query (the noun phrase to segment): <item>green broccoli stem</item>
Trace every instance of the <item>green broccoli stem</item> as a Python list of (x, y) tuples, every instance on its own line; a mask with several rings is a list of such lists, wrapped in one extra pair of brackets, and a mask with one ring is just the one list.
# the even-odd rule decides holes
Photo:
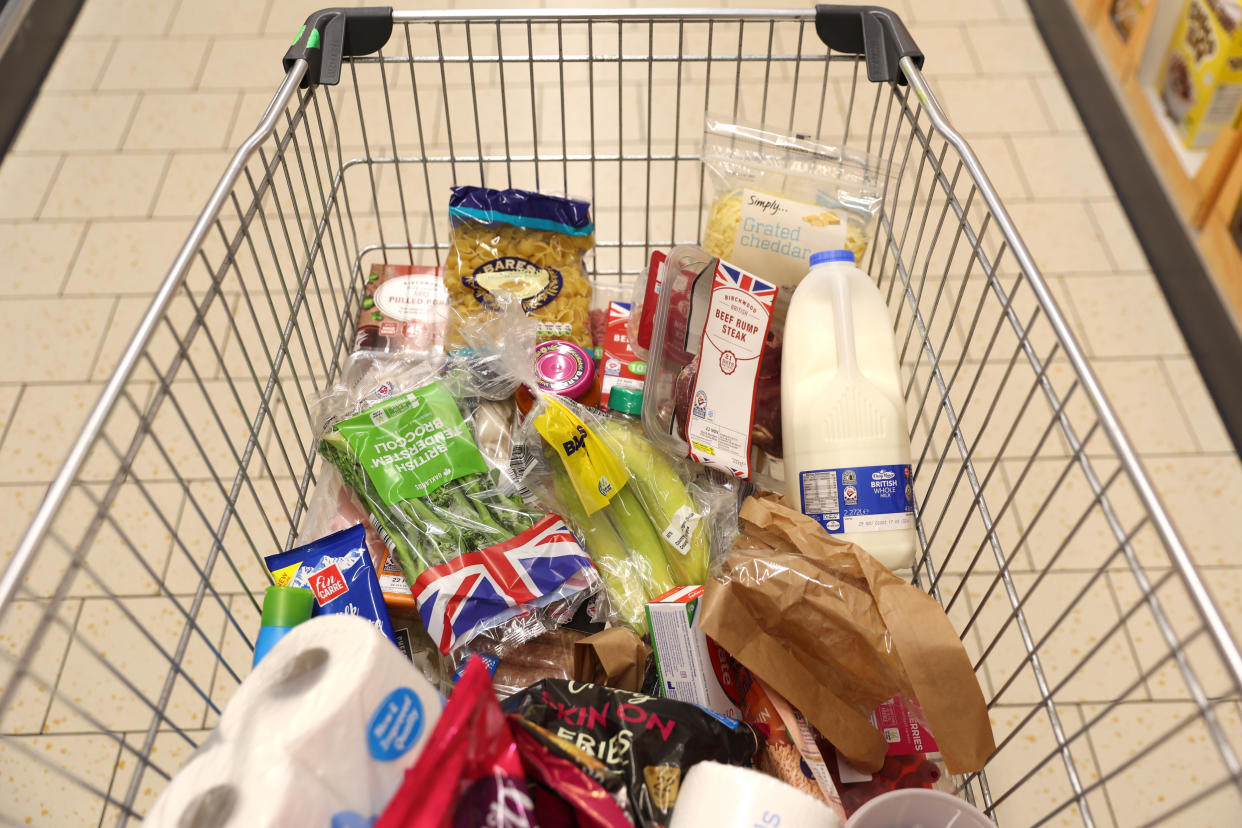
[(411, 498), (401, 502), (400, 506), (427, 539), (431, 548), (441, 559), (436, 563), (446, 563), (456, 558), (461, 552), (460, 538), (456, 528), (441, 520), (422, 498)]
[(424, 568), (416, 551), (407, 540), (404, 531), (389, 516), (369, 479), (351, 459), (351, 454), (343, 440), (339, 442), (326, 436), (319, 445), (320, 454), (340, 471), (343, 480), (360, 498), (368, 511), (382, 528), (387, 536), (388, 545), (395, 555), (398, 563), (411, 587)]

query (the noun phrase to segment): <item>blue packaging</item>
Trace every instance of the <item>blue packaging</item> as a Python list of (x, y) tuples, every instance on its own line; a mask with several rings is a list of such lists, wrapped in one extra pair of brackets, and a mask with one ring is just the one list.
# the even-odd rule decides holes
[(497, 190), (479, 186), (462, 185), (453, 187), (449, 201), (450, 222), (456, 223), (464, 220), (485, 223), (501, 223), (532, 229), (551, 231), (571, 236), (589, 236), (594, 232), (589, 202), (517, 189)]
[(370, 622), (396, 646), (397, 642), (376, 574), (365, 543), (365, 527), (361, 523), (295, 549), (265, 557), (265, 562), (272, 574), (276, 585), (308, 588), (314, 597), (312, 616), (341, 613), (357, 616)]

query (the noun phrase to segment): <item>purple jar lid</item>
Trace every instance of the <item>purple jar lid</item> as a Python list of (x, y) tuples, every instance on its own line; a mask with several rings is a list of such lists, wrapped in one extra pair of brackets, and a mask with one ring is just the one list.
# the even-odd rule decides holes
[(589, 354), (582, 348), (574, 343), (562, 340), (551, 340), (540, 344), (535, 348), (534, 361), (539, 386), (544, 390), (573, 398), (581, 396), (593, 385), (595, 371), (594, 363)]

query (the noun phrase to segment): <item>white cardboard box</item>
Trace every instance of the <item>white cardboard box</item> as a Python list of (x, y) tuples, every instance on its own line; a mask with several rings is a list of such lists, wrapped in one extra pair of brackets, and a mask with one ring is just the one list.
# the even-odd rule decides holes
[(729, 691), (734, 681), (731, 666), (724, 651), (708, 639), (698, 625), (703, 586), (676, 587), (648, 603), (646, 609), (656, 663), (663, 695), (669, 698), (692, 703), (735, 719), (742, 719), (741, 708)]

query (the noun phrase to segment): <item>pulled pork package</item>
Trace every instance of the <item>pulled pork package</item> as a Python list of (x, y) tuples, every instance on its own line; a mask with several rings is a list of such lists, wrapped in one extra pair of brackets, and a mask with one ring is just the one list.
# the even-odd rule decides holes
[(441, 268), (433, 266), (378, 264), (372, 266), (365, 286), (354, 344), (354, 351), (405, 355), (415, 358), (427, 358), (442, 352), (447, 321), (447, 296)]
[(610, 767), (623, 773), (629, 788), (629, 796), (636, 824), (645, 828), (668, 825), (685, 772), (694, 764), (708, 760), (750, 768), (759, 744), (755, 732), (747, 725), (689, 704), (595, 685), (561, 680), (544, 680), (515, 695), (505, 703), (505, 709), (539, 725)]
[(594, 245), (590, 202), (515, 189), (499, 190), (474, 186), (454, 186), (449, 202), (450, 246), (444, 269), (449, 302), (459, 318), (450, 322), (449, 349), (459, 348), (464, 343), (454, 323), (501, 311), (500, 294), (505, 293), (520, 301), (522, 309), (536, 322), (538, 340), (565, 339), (589, 350), (592, 346), (589, 315), (592, 286), (586, 275), (583, 257)]
[(949, 619), (932, 597), (902, 580), (858, 546), (832, 538), (819, 524), (770, 496), (747, 499), (740, 512), (743, 533), (719, 563), (719, 576), (706, 584), (700, 628), (745, 667), (787, 699), (858, 769), (872, 773), (883, 767), (888, 745), (871, 718), (877, 706), (898, 694), (919, 704), (951, 774), (978, 771), (995, 749), (986, 704), (969, 659)]

